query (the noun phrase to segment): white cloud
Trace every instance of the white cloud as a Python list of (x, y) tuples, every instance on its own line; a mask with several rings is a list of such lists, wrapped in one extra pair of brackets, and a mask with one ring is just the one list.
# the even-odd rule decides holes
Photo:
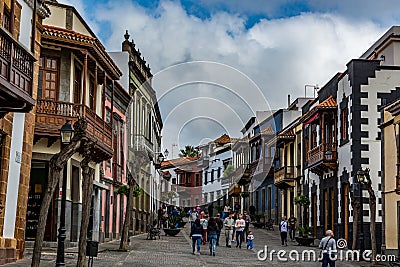
[[(97, 25), (106, 25), (112, 32), (102, 33), (109, 36), (105, 46), (111, 51), (119, 51), (126, 28), (155, 73), (174, 64), (194, 60), (208, 60), (223, 63), (238, 69), (257, 83), (274, 109), (286, 106), (286, 95), (291, 93), (292, 99), (304, 95), (304, 84), (324, 84), (336, 73), (344, 70), (347, 62), (360, 56), (386, 29), (373, 22), (365, 19), (358, 21), (335, 14), (323, 13), (303, 13), (294, 17), (266, 20), (261, 20), (249, 29), (245, 28), (246, 16), (215, 11), (208, 19), (201, 19), (188, 13), (178, 2), (161, 1), (156, 10), (149, 10), (127, 0), (98, 4), (93, 10), (93, 16)], [(195, 140), (200, 140), (203, 136), (197, 136)], [(326, 10), (332, 7), (319, 7)]]

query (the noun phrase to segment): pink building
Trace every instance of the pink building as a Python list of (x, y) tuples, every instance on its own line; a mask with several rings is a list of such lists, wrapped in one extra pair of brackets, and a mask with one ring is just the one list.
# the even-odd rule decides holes
[(104, 175), (100, 178), (106, 187), (102, 189), (101, 200), (100, 242), (119, 238), (124, 221), (127, 201), (127, 197), (121, 194), (115, 192), (122, 186), (127, 184), (126, 174), (127, 144), (127, 129), (126, 112), (131, 99), (130, 95), (119, 83), (115, 82), (113, 87), (106, 91), (106, 99), (105, 104), (106, 108), (105, 117), (106, 121), (111, 122), (113, 126), (113, 156), (110, 160), (103, 162)]

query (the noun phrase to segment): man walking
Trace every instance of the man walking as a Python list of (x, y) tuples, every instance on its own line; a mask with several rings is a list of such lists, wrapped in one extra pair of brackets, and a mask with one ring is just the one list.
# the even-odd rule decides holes
[(283, 216), (279, 226), (279, 228), (281, 239), (282, 246), (286, 245), (287, 247), (287, 237), (288, 227), (288, 223), (286, 219), (286, 216)]
[(245, 220), (244, 222), (243, 217), (240, 213), (239, 216), (237, 220), (235, 222), (236, 240), (236, 247), (239, 247), (241, 250), (241, 245), (243, 241), (244, 238), (243, 234), (245, 226)]
[(289, 235), (291, 240), (294, 241), (295, 239), (295, 233), (297, 226), (297, 221), (296, 217), (294, 217), (293, 213), (292, 213), (290, 218), (288, 219), (289, 227)]
[(219, 229), (217, 233), (217, 237), (216, 246), (220, 246), (219, 245), (220, 234), (223, 228), (224, 224), (224, 223), (220, 216), (220, 213), (217, 213), (217, 215), (215, 219), (218, 226), (218, 230)]
[(250, 215), (246, 212), (248, 211), (244, 211), (244, 215), (243, 219), (245, 220), (245, 226), (244, 230), (245, 240), (247, 240), (247, 237), (248, 233), (251, 220)]
[(332, 230), (327, 230), (326, 232), (326, 236), (320, 241), (319, 248), (323, 250), (322, 252), (323, 256), (322, 261), (322, 267), (327, 267), (329, 263), (329, 267), (335, 267), (335, 263), (334, 258), (337, 251), (336, 242), (334, 238), (334, 234)]
[(233, 230), (234, 224), (235, 222), (233, 218), (233, 214), (231, 212), (226, 219), (225, 217), (224, 224), (225, 230), (226, 246), (230, 248), (231, 246), (231, 242), (232, 238), (231, 238), (233, 234)]

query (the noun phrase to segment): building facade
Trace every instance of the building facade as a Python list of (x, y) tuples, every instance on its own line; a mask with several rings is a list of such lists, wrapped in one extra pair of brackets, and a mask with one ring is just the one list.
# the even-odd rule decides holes
[[(49, 171), (49, 162), (52, 156), (60, 151), (60, 128), (68, 119), (73, 123), (82, 117), (87, 123), (86, 136), (88, 140), (94, 142), (93, 148), (94, 156), (88, 165), (93, 171), (93, 183), (94, 189), (92, 195), (88, 235), (92, 240), (99, 241), (102, 236), (101, 219), (101, 202), (102, 190), (108, 189), (108, 185), (101, 181), (103, 174), (101, 162), (113, 157), (113, 117), (108, 121), (106, 117), (106, 91), (114, 93), (115, 81), (121, 76), (121, 72), (106, 52), (103, 46), (74, 7), (49, 1), (51, 16), (43, 20), (42, 49), (40, 54), (37, 91), (38, 89), (34, 134), (33, 151), (30, 175), (28, 209), (26, 215), (27, 221), (25, 239), (34, 241), (36, 234), (36, 230), (42, 197), (47, 184)], [(66, 243), (78, 241), (81, 222), (82, 200), (82, 169), (83, 151), (79, 151), (69, 159), (63, 172), (63, 178), (67, 180), (66, 205), (66, 214), (70, 214), (66, 220)], [(56, 241), (60, 210), (61, 189), (53, 198), (49, 211), (44, 241)]]
[[(149, 66), (141, 55), (134, 42), (129, 40), (130, 36), (126, 30), (125, 39), (122, 43), (122, 52), (110, 52), (110, 55), (122, 70), (121, 85), (129, 90), (132, 100), (127, 111), (128, 151), (128, 169), (132, 174), (136, 183), (144, 190), (142, 195), (134, 199), (133, 210), (133, 227), (134, 232), (144, 232), (146, 229), (146, 225), (155, 219), (156, 212), (160, 203), (160, 186), (161, 178), (158, 167), (156, 168), (161, 151), (161, 140), (162, 120), (157, 101), (156, 93), (152, 87), (151, 82), (152, 74)], [(139, 166), (135, 163), (144, 162)]]
[(35, 123), (35, 112), (34, 107), (37, 96), (38, 72), (41, 39), (40, 35), (42, 20), (50, 15), (48, 7), (40, 0), (35, 4), (31, 1), (1, 0), (0, 5), (0, 115), (0, 265), (14, 261), (23, 257), (25, 244), (24, 240), (29, 186), (29, 174), (31, 167), (31, 162), (33, 141), (33, 131)]

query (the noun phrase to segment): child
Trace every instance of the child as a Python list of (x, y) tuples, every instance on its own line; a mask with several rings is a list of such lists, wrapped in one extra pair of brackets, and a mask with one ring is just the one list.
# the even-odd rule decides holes
[(253, 231), (249, 231), (247, 237), (247, 249), (251, 248), (250, 249), (252, 250), (253, 248), (253, 244), (254, 236), (252, 232)]

